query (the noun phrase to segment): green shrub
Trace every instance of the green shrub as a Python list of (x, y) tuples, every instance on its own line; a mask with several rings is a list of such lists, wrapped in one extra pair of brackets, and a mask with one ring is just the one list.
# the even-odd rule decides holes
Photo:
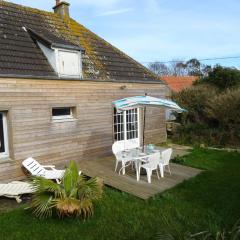
[(184, 164), (186, 160), (186, 159), (183, 155), (182, 157), (178, 155), (173, 159), (171, 160), (173, 163), (180, 164)]
[(206, 107), (206, 112), (211, 119), (218, 123), (221, 127), (231, 131), (234, 125), (235, 126), (240, 125), (240, 88), (239, 88), (232, 90), (228, 90), (225, 92), (219, 95), (217, 95), (210, 99), (209, 100)]
[(181, 144), (189, 144), (199, 146), (202, 144), (209, 146), (214, 146), (219, 147), (226, 144), (221, 144), (221, 137), (222, 132), (220, 133), (218, 129), (214, 128), (210, 129), (207, 125), (195, 123), (186, 123), (188, 124), (181, 125), (172, 136), (172, 139), (176, 142), (180, 143)]
[(173, 100), (177, 102), (182, 107), (188, 110), (188, 112), (181, 114), (178, 115), (178, 120), (182, 123), (187, 123), (191, 122), (196, 123), (203, 123), (207, 121), (206, 109), (205, 109), (210, 98), (217, 95), (218, 91), (215, 87), (208, 85), (207, 85), (201, 84), (203, 85), (194, 86), (190, 88), (185, 89), (178, 93), (173, 94)]
[(193, 86), (192, 88), (186, 89), (179, 93), (173, 95), (173, 99), (183, 107), (188, 110), (188, 112), (178, 115), (177, 120), (181, 124), (172, 135), (173, 140), (185, 144), (204, 144), (214, 146), (240, 146), (240, 88), (233, 89), (229, 89), (223, 92), (221, 92), (212, 86), (202, 84), (202, 85)]
[(210, 72), (209, 72), (207, 77), (204, 77), (197, 81), (195, 84), (200, 84), (205, 83), (210, 84), (220, 89), (221, 90), (225, 90), (230, 88), (239, 87), (240, 85), (240, 72), (238, 69), (234, 68), (224, 67), (216, 65)]

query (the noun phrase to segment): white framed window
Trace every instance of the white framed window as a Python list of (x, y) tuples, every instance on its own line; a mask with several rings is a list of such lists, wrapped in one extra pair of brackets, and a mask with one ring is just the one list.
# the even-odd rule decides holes
[(58, 72), (60, 76), (71, 77), (76, 78), (80, 78), (81, 76), (81, 56), (80, 52), (76, 51), (74, 51), (62, 50), (58, 49), (58, 56), (57, 60), (58, 64)]
[(117, 112), (116, 108), (114, 108), (114, 140), (116, 141), (120, 141), (124, 140), (125, 136), (124, 135), (125, 126), (124, 121), (124, 112)]
[(8, 136), (7, 119), (7, 113), (5, 112), (0, 112), (0, 158), (5, 158), (9, 156), (9, 151), (8, 140)]
[(125, 112), (126, 114), (126, 131), (127, 137), (126, 135), (127, 140), (132, 139), (137, 139), (139, 134), (138, 129), (139, 124), (138, 120), (138, 110), (140, 109), (134, 108), (136, 109), (132, 109)]
[(125, 146), (129, 145), (137, 147), (141, 146), (140, 145), (140, 138), (139, 134), (140, 130), (140, 119), (139, 114), (140, 116), (140, 110), (137, 108), (121, 112), (117, 112), (117, 111), (114, 107), (114, 141), (124, 141)]
[(52, 110), (52, 120), (55, 121), (73, 120), (74, 119), (74, 115), (75, 107), (53, 107)]

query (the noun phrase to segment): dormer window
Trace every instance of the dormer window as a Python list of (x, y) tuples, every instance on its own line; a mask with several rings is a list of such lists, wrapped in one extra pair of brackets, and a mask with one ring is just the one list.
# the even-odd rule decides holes
[(56, 73), (60, 78), (73, 78), (78, 79), (82, 78), (82, 53), (84, 50), (79, 46), (73, 44), (65, 40), (58, 37), (47, 31), (41, 32), (41, 33), (34, 31), (31, 29), (26, 29), (27, 31), (42, 51), (50, 64)]
[(61, 49), (55, 49), (57, 57), (58, 68), (58, 72), (60, 77), (64, 77), (81, 78), (82, 74), (81, 54), (79, 51), (73, 51)]

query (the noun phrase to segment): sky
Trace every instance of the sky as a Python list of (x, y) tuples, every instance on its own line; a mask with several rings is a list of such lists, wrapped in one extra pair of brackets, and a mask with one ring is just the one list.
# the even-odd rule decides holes
[[(75, 19), (100, 36), (132, 57), (145, 65), (153, 61), (165, 62), (175, 60), (181, 60), (185, 61), (192, 58), (205, 59), (212, 58), (233, 57), (230, 59), (223, 59), (207, 61), (203, 61), (203, 63), (213, 65), (218, 63), (222, 65), (240, 68), (240, 0), (66, 0), (71, 4), (70, 9), (70, 15)], [(7, 0), (12, 2), (45, 10), (50, 11), (55, 4), (55, 0)]]

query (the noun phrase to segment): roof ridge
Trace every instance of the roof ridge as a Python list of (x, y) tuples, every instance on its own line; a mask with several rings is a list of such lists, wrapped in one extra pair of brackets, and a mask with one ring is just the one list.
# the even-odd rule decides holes
[(30, 6), (26, 6), (21, 4), (14, 3), (9, 1), (4, 0), (0, 0), (0, 5), (6, 5), (4, 6), (8, 5), (11, 6), (11, 5), (15, 7), (19, 7), (25, 10), (32, 10), (32, 12), (36, 13), (40, 12), (38, 13), (44, 13), (48, 14), (53, 15), (55, 16), (54, 12), (52, 12), (45, 10), (40, 9), (31, 7)]

